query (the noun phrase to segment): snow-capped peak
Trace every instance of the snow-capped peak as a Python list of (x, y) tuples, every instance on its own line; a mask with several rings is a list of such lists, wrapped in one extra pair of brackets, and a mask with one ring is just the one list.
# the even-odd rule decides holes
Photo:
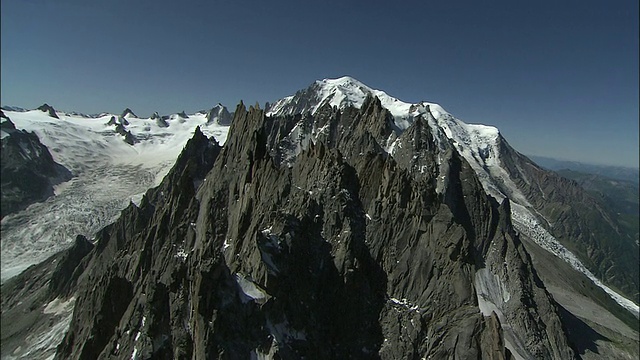
[(327, 104), (341, 109), (351, 106), (360, 108), (368, 95), (371, 94), (379, 98), (381, 104), (391, 112), (394, 117), (397, 128), (403, 131), (410, 126), (411, 122), (409, 118), (409, 109), (411, 105), (389, 95), (383, 91), (374, 89), (355, 79), (349, 76), (345, 76), (335, 79), (326, 79), (315, 81), (311, 86), (304, 90), (299, 91), (295, 95), (286, 97), (274, 103), (267, 114), (268, 116), (283, 115), (290, 115), (298, 113), (305, 113), (309, 112), (313, 114), (320, 108)]
[[(309, 112), (313, 114), (320, 108), (326, 104), (342, 109), (351, 106), (360, 108), (369, 94), (376, 96), (380, 101), (382, 106), (392, 114), (398, 134), (409, 128), (416, 117), (421, 116), (427, 120), (432, 128), (437, 140), (446, 141), (451, 140), (461, 154), (471, 163), (479, 169), (484, 169), (490, 165), (498, 165), (497, 160), (499, 140), (499, 132), (497, 128), (491, 126), (467, 124), (454, 117), (438, 104), (425, 101), (414, 104), (402, 101), (381, 90), (374, 89), (351, 77), (345, 76), (334, 79), (325, 79), (316, 81), (306, 89), (299, 91), (294, 95), (286, 97), (274, 103), (267, 115), (271, 116), (282, 115), (289, 115)], [(504, 198), (505, 194), (492, 188), (491, 194), (500, 198)]]
[(350, 106), (361, 107), (368, 95), (375, 95), (380, 101), (381, 105), (389, 111), (393, 117), (395, 133), (381, 145), (393, 156), (400, 135), (413, 124), (416, 118), (421, 117), (429, 124), (436, 142), (440, 144), (451, 143), (475, 170), (487, 193), (500, 200), (507, 197), (525, 206), (529, 205), (500, 162), (500, 149), (501, 143), (500, 134), (497, 128), (485, 125), (467, 124), (451, 115), (441, 106), (435, 103), (424, 101), (416, 103), (403, 102), (381, 90), (376, 90), (349, 76), (334, 79), (327, 79), (316, 81), (307, 88), (274, 103), (267, 116), (279, 116), (306, 113), (313, 114), (325, 104), (342, 109)]
[(424, 101), (416, 104), (402, 101), (381, 90), (374, 89), (349, 76), (344, 76), (336, 79), (325, 79), (316, 81), (306, 89), (299, 91), (294, 95), (286, 97), (274, 103), (267, 114), (268, 116), (289, 115), (309, 112), (313, 114), (320, 108), (326, 104), (342, 109), (351, 106), (360, 108), (369, 94), (376, 96), (380, 101), (382, 106), (388, 110), (394, 118), (394, 123), (398, 130), (404, 131), (412, 124), (415, 117), (426, 114), (428, 109), (436, 120), (445, 117), (453, 117), (438, 104)]
[[(318, 94), (322, 101), (313, 109), (312, 113), (322, 106), (326, 103), (339, 108), (343, 108), (350, 105), (357, 107), (361, 106), (368, 95), (371, 94), (379, 98), (383, 107), (387, 108), (397, 120), (405, 117), (411, 104), (403, 102), (389, 95), (383, 91), (374, 89), (351, 77), (346, 76), (336, 79), (326, 79), (314, 82), (319, 88)], [(403, 130), (407, 128), (410, 124), (406, 124), (396, 121), (396, 125)]]

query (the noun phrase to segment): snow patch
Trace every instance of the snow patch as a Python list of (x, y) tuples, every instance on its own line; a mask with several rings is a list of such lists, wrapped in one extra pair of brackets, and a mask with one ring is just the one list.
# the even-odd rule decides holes
[(261, 231), (261, 233), (264, 237), (264, 240), (259, 244), (258, 248), (260, 252), (262, 261), (267, 265), (267, 269), (269, 273), (275, 275), (279, 273), (279, 269), (275, 263), (273, 257), (274, 253), (279, 253), (282, 249), (280, 237), (272, 233), (273, 225)]
[(272, 234), (273, 226), (269, 226), (269, 227), (262, 230), (261, 233), (266, 236), (268, 236)]
[(410, 311), (414, 311), (419, 312), (419, 306), (415, 305), (410, 302), (405, 298), (399, 299), (395, 298), (391, 297), (393, 298), (389, 298), (389, 301), (394, 304), (405, 308)]
[(241, 291), (244, 296), (241, 296), (241, 302), (246, 303), (250, 301), (254, 301), (260, 304), (264, 304), (270, 297), (265, 291), (253, 282), (240, 273), (235, 273), (235, 279)]
[(42, 331), (35, 329), (26, 337), (25, 342), (27, 344), (25, 353), (19, 353), (20, 358), (26, 359), (51, 357), (54, 356), (57, 346), (63, 339), (71, 323), (75, 301), (75, 296), (66, 301), (57, 298), (46, 305), (43, 310), (43, 313), (48, 315), (53, 316), (50, 327)]
[(479, 308), (484, 316), (490, 316), (494, 311), (503, 323), (504, 316), (502, 312), (503, 308), (503, 304), (510, 300), (510, 295), (504, 284), (501, 280), (499, 276), (495, 275), (487, 268), (482, 268), (476, 272), (474, 281)]
[(175, 258), (179, 259), (180, 261), (185, 262), (189, 254), (183, 249), (185, 248), (179, 248), (176, 254), (175, 253)]
[(73, 307), (75, 303), (75, 297), (71, 297), (66, 301), (61, 300), (63, 299), (57, 298), (48, 303), (45, 307), (43, 311), (44, 314), (50, 314), (61, 315), (69, 312), (73, 310)]
[(510, 300), (510, 295), (504, 283), (499, 276), (494, 274), (487, 268), (482, 268), (476, 272), (474, 281), (479, 309), (484, 316), (490, 316), (494, 312), (499, 320), (503, 330), (505, 346), (513, 355), (515, 359), (533, 359), (533, 357), (526, 349), (524, 343), (515, 332), (506, 318), (504, 314), (505, 309), (504, 304)]

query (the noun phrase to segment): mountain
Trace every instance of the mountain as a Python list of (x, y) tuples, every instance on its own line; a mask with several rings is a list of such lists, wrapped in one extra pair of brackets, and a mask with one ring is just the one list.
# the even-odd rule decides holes
[(638, 183), (608, 177), (596, 174), (585, 173), (571, 170), (558, 170), (557, 173), (566, 178), (574, 180), (579, 183), (581, 187), (590, 192), (596, 197), (601, 198), (611, 206), (613, 210), (620, 214), (639, 215), (640, 191)]
[[(513, 149), (494, 126), (467, 124), (449, 114), (440, 105), (424, 101), (416, 104), (405, 103), (379, 90), (375, 90), (350, 77), (317, 81), (307, 88), (274, 103), (269, 112), (270, 116), (303, 113), (314, 114), (324, 107), (342, 108), (352, 105), (360, 108), (368, 94), (375, 95), (392, 115), (390, 129), (376, 133), (376, 141), (391, 156), (397, 158), (400, 152), (403, 158), (414, 154), (401, 151), (398, 142), (400, 134), (418, 118), (426, 121), (439, 145), (452, 142), (457, 151), (464, 157), (475, 171), (487, 193), (500, 201), (506, 198), (511, 200), (512, 218), (518, 231), (537, 244), (563, 258), (575, 268), (597, 281), (603, 280), (607, 285), (599, 283), (602, 288), (616, 298), (619, 291), (637, 304), (640, 300), (639, 288), (638, 249), (634, 236), (624, 231), (617, 216), (609, 212), (575, 182), (569, 181), (552, 172), (546, 171)], [(315, 127), (301, 133), (299, 125), (290, 135), (291, 148), (299, 147), (292, 153), (299, 151), (326, 129)], [(637, 314), (638, 305), (618, 299), (621, 304)], [(418, 164), (411, 160), (415, 166), (428, 166), (428, 164)]]
[(51, 106), (46, 103), (37, 108), (37, 109), (48, 114), (48, 116), (52, 117), (53, 118), (59, 119), (59, 118), (55, 109)]
[(21, 112), (25, 112), (29, 110), (20, 107), (14, 106), (4, 106), (4, 104), (1, 108), (1, 109), (6, 111)]
[[(602, 237), (620, 230), (615, 216), (577, 183), (544, 170), (511, 148), (495, 127), (463, 123), (432, 102), (405, 103), (350, 78), (319, 81), (263, 110), (238, 105), (229, 129), (210, 122), (205, 111), (161, 127), (153, 119), (131, 119), (123, 126), (140, 141), (132, 145), (125, 143), (106, 118), (89, 120), (62, 116), (56, 123), (32, 121), (34, 114), (25, 113), (21, 123), (38, 128), (61, 129), (57, 140), (76, 132), (103, 150), (98, 158), (77, 147), (67, 153), (70, 163), (84, 164), (94, 178), (101, 164), (113, 169), (117, 158), (141, 165), (180, 143), (177, 139), (191, 138), (170, 170), (158, 185), (127, 205), (116, 220), (91, 236), (78, 236), (67, 248), (2, 284), (2, 356), (56, 358), (459, 358), (634, 358), (638, 356), (638, 306), (620, 294), (633, 298), (633, 253), (626, 255), (634, 239)], [(110, 178), (109, 193), (140, 177), (141, 167), (128, 167), (126, 181)], [(203, 133), (213, 129), (224, 134), (223, 147)]]
[(54, 194), (54, 185), (70, 180), (72, 176), (71, 172), (63, 166), (55, 162), (48, 149), (40, 141), (37, 135), (16, 129), (9, 117), (0, 111), (0, 127), (2, 134), (1, 145), (2, 149), (1, 154), (2, 204), (0, 217), (4, 218), (7, 215), (24, 209), (35, 202), (43, 201)]

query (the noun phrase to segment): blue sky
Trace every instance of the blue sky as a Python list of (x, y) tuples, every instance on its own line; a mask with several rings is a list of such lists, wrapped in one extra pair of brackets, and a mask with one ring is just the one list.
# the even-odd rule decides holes
[(348, 75), (407, 102), (426, 100), (439, 103), (455, 116), (469, 123), (483, 123), (497, 126), (510, 143), (520, 152), (578, 161), (638, 167), (638, 0), (584, 1), (359, 1), (161, 1), (1, 0), (1, 104), (33, 108), (46, 102), (61, 110), (87, 112), (120, 112), (127, 106), (140, 115), (207, 109), (220, 102), (233, 109), (241, 98), (246, 103), (273, 101), (291, 94), (319, 79)]

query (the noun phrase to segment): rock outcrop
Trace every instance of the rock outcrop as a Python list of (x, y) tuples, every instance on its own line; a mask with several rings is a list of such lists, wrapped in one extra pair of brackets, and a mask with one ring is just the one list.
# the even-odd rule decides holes
[(123, 138), (123, 142), (124, 141), (130, 145), (134, 145), (140, 141), (132, 134), (130, 130), (127, 130), (124, 124), (120, 123), (117, 123), (115, 129), (116, 133), (120, 134)]
[(54, 108), (46, 103), (37, 108), (37, 109), (48, 114), (49, 116), (54, 118), (59, 119), (59, 118)]
[(155, 120), (157, 126), (164, 128), (169, 127), (169, 123), (167, 121), (168, 117), (166, 118), (159, 115), (158, 112), (154, 112), (150, 118), (151, 120)]
[(122, 118), (129, 117), (134, 118), (138, 118), (138, 117), (131, 109), (127, 108), (122, 112), (123, 113), (119, 116)]

